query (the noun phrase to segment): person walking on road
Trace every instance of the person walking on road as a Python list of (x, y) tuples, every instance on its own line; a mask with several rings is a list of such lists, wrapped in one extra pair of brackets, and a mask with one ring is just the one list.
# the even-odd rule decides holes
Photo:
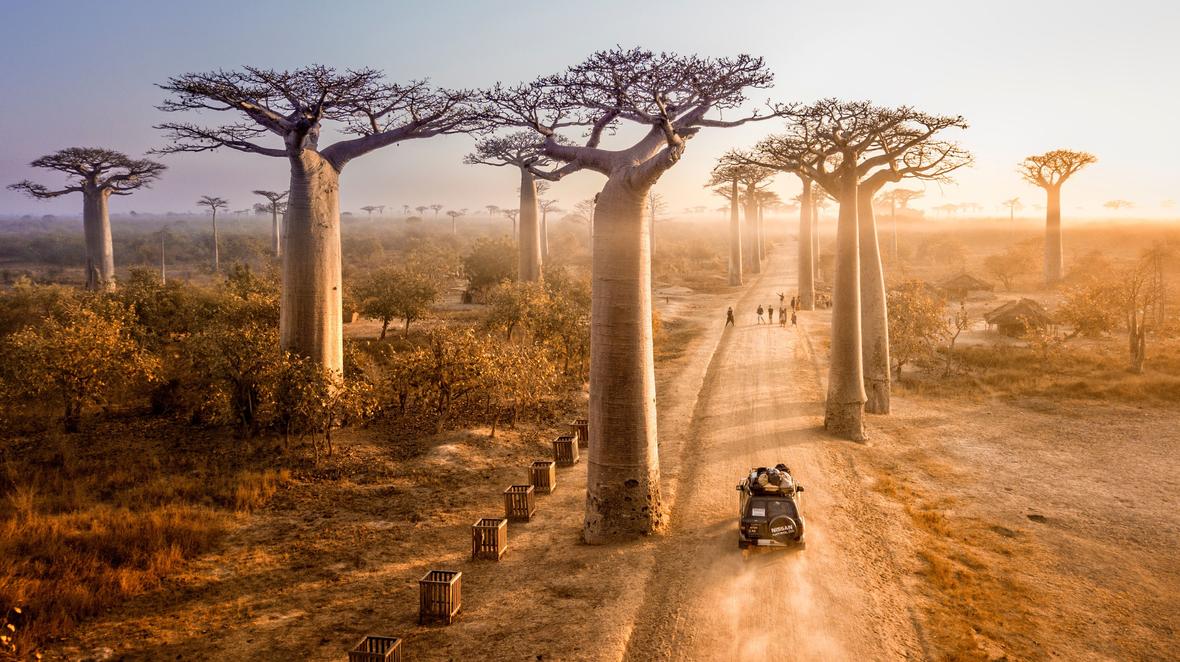
[(729, 307), (727, 311), (727, 315), (726, 320), (725, 327), (735, 326), (735, 322), (733, 308)]
[(792, 326), (796, 326), (797, 324), (797, 316), (795, 311), (792, 311), (791, 316), (791, 322)]
[(757, 324), (763, 324), (765, 321), (764, 316), (765, 310), (764, 312), (764, 307), (760, 304), (756, 310), (757, 316)]
[(787, 319), (785, 312), (785, 309), (780, 309), (780, 327), (785, 327)]
[(768, 306), (768, 324), (773, 325), (774, 321), (775, 308), (772, 306)]

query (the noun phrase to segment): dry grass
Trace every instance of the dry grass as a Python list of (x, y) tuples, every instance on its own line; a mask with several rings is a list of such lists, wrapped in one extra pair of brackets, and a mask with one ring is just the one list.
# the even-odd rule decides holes
[(1021, 583), (1014, 572), (1014, 560), (1026, 553), (1015, 532), (987, 525), (973, 518), (954, 514), (955, 501), (947, 497), (933, 497), (910, 482), (897, 478), (896, 467), (879, 472), (875, 486), (877, 491), (901, 504), (919, 537), (920, 575), (929, 598), (924, 611), (925, 630), (935, 658), (945, 660), (980, 661), (1000, 659), (1036, 659), (1041, 657), (1037, 644), (1037, 633), (1026, 607), (1034, 589)]
[(906, 392), (934, 397), (972, 397), (1014, 396), (1144, 403), (1180, 403), (1180, 342), (1170, 339), (1149, 346), (1149, 360), (1143, 374), (1135, 374), (1128, 370), (1125, 342), (1118, 338), (1101, 341), (1071, 341), (1045, 358), (1028, 348), (1008, 346), (971, 346), (956, 350), (957, 370), (948, 375), (943, 374), (941, 367), (933, 366), (929, 371), (905, 373), (899, 385)]
[(121, 420), (94, 424), (88, 433), (75, 436), (46, 435), (8, 440), (2, 454), (4, 470), (0, 477), (0, 553), (0, 613), (22, 606), (21, 623), (17, 623), (16, 644), (24, 655), (50, 640), (64, 635), (83, 619), (94, 616), (126, 599), (155, 589), (163, 578), (181, 568), (185, 560), (212, 549), (235, 515), (262, 507), (292, 476), (290, 469), (271, 467), (275, 458), (249, 453), (240, 440), (215, 438), (171, 428), (165, 423)]

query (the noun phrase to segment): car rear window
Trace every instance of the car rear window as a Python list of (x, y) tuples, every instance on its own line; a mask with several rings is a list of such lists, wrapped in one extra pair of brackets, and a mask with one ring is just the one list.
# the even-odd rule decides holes
[(778, 499), (752, 499), (749, 503), (746, 515), (752, 517), (766, 517), (771, 518), (783, 515), (794, 516), (794, 509), (790, 500)]

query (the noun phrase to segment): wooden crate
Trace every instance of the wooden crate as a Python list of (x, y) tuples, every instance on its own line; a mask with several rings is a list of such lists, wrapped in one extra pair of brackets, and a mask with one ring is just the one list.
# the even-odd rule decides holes
[(507, 519), (501, 518), (482, 518), (472, 525), (472, 560), (487, 559), (498, 561), (506, 552), (508, 547), (507, 528)]
[(401, 644), (403, 640), (394, 637), (367, 635), (348, 654), (348, 662), (401, 662), (402, 658)]
[(511, 521), (529, 521), (536, 511), (535, 494), (534, 486), (528, 485), (512, 485), (504, 491), (505, 510), (506, 518)]
[(551, 494), (555, 488), (556, 480), (556, 463), (553, 461), (534, 461), (529, 469), (529, 482), (534, 488), (536, 493)]
[(442, 622), (448, 625), (455, 620), (461, 608), (461, 571), (431, 570), (419, 581), (420, 593), (419, 625), (429, 622)]
[(554, 458), (558, 466), (571, 466), (575, 464), (579, 461), (579, 452), (578, 443), (576, 437), (572, 435), (563, 435), (556, 438), (553, 443)]
[(589, 439), (589, 423), (588, 419), (576, 419), (571, 423), (569, 425), (577, 437), (580, 447), (584, 448), (588, 447)]

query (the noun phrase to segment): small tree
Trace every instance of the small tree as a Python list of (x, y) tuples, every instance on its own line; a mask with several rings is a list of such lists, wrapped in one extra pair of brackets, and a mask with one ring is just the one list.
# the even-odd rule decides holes
[(411, 322), (421, 318), (438, 298), (439, 290), (436, 281), (429, 275), (404, 266), (382, 268), (369, 272), (362, 278), (354, 289), (354, 295), (360, 303), (359, 310), (364, 316), (382, 321), (381, 339), (385, 338), (390, 320), (397, 318), (404, 319), (404, 333), (407, 337)]
[(145, 188), (161, 176), (165, 169), (164, 165), (154, 161), (133, 159), (119, 152), (104, 149), (75, 147), (62, 150), (39, 158), (30, 163), (31, 167), (53, 170), (68, 175), (67, 186), (53, 191), (44, 185), (25, 180), (9, 186), (11, 190), (23, 192), (37, 199), (48, 199), (76, 192), (83, 194), (83, 224), (86, 252), (86, 285), (89, 290), (113, 289), (115, 285), (114, 262), (108, 206), (110, 195), (126, 196), (141, 188)]
[(550, 303), (543, 286), (535, 282), (522, 281), (520, 282), (503, 282), (488, 292), (487, 301), (489, 307), (486, 321), (489, 327), (504, 331), (507, 341), (511, 341), (517, 328), (543, 318)]
[(1045, 253), (1045, 279), (1047, 284), (1053, 284), (1060, 280), (1062, 275), (1063, 249), (1061, 227), (1061, 207), (1060, 196), (1062, 185), (1082, 168), (1097, 161), (1094, 155), (1084, 152), (1062, 149), (1058, 149), (1039, 155), (1027, 157), (1019, 166), (1019, 172), (1024, 180), (1045, 190), (1048, 198), (1046, 220)]
[(948, 342), (946, 353), (946, 360), (945, 364), (944, 375), (949, 375), (953, 367), (954, 363), (955, 345), (962, 332), (969, 329), (972, 321), (964, 302), (960, 302), (959, 307), (950, 318), (946, 330), (946, 334)]
[(219, 253), (217, 223), (216, 219), (218, 211), (228, 209), (228, 201), (220, 197), (208, 196), (203, 196), (195, 203), (199, 206), (208, 207), (212, 216), (212, 266), (214, 273), (220, 272), (219, 263)]
[(1129, 357), (1129, 369), (1137, 375), (1143, 371), (1147, 356), (1147, 337), (1155, 304), (1160, 294), (1158, 283), (1154, 276), (1153, 263), (1150, 251), (1133, 266), (1122, 271), (1119, 275), (1119, 285), (1117, 295), (1124, 314), (1128, 335)]
[(1065, 288), (1061, 302), (1054, 314), (1056, 320), (1071, 327), (1072, 331), (1066, 337), (1067, 341), (1079, 335), (1093, 338), (1108, 334), (1117, 327), (1124, 312), (1119, 300), (1120, 283), (1111, 281), (1108, 273), (1101, 277), (1089, 277), (1081, 279)]
[(30, 326), (9, 336), (5, 353), (19, 369), (10, 370), (6, 380), (14, 395), (25, 401), (47, 398), (56, 400), (63, 412), (63, 426), (68, 433), (79, 431), (83, 408), (88, 404), (102, 403), (120, 387), (157, 378), (159, 362), (143, 350), (133, 337), (129, 312), (117, 306), (105, 306), (101, 312), (87, 307), (75, 300), (66, 302), (58, 314), (44, 318), (37, 326)]
[(931, 294), (926, 284), (919, 281), (913, 281), (891, 289), (888, 294), (889, 318), (889, 330), (894, 378), (900, 380), (904, 366), (918, 359), (930, 356), (946, 330), (943, 303)]
[(983, 266), (989, 274), (1000, 280), (1006, 290), (1011, 291), (1014, 280), (1020, 276), (1032, 273), (1036, 270), (1036, 242), (1023, 242), (1007, 248), (1005, 252), (988, 256), (984, 259)]
[(462, 265), (463, 272), (468, 281), (468, 289), (473, 292), (481, 292), (504, 281), (513, 279), (517, 271), (516, 249), (510, 240), (485, 238), (477, 241), (468, 255), (463, 258)]

